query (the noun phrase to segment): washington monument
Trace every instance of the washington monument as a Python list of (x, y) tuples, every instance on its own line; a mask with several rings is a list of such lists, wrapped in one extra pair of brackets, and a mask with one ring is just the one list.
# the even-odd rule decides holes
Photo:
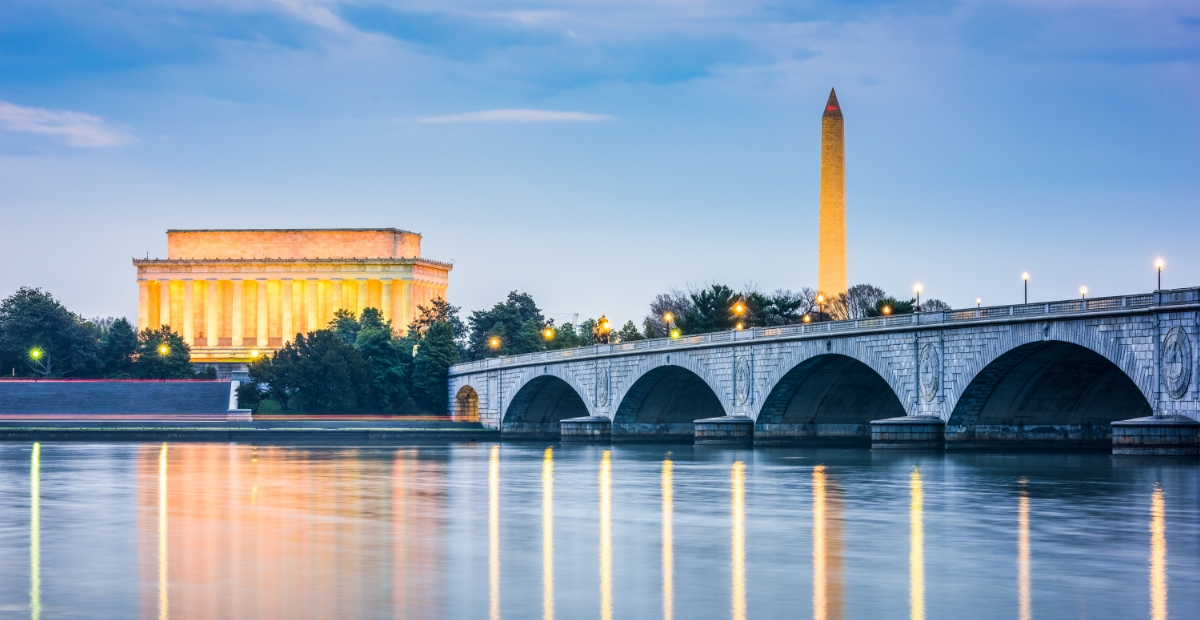
[(848, 287), (846, 247), (845, 190), (844, 119), (835, 92), (832, 88), (822, 118), (820, 198), (819, 253), (818, 290), (830, 298), (846, 292)]

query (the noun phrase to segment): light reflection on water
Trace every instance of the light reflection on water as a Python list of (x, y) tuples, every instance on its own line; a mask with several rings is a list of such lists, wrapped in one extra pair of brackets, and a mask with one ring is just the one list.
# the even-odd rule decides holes
[(608, 618), (763, 618), (808, 616), (819, 619), (909, 617), (1033, 618), (1186, 617), (1200, 602), (1200, 470), (1195, 463), (1122, 464), (1104, 455), (885, 455), (855, 450), (697, 449), (690, 446), (552, 446), (529, 444), (333, 448), (215, 444), (2, 444), (0, 448), (0, 571), (0, 617), (245, 618), (597, 617)]

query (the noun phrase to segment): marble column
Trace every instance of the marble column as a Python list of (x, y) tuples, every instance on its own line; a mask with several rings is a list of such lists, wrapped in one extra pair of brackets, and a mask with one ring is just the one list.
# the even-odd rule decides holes
[(257, 280), (257, 291), (256, 334), (256, 345), (259, 347), (268, 347), (268, 310), (267, 279), (261, 278)]
[(138, 299), (138, 320), (137, 327), (140, 332), (149, 326), (149, 298), (148, 281), (138, 279), (139, 294)]
[(206, 312), (205, 317), (204, 330), (206, 341), (206, 346), (214, 347), (219, 345), (220, 323), (219, 284), (218, 279), (207, 279), (206, 304)]
[(342, 309), (342, 279), (338, 278), (334, 278), (330, 280), (333, 288), (332, 295), (332, 302), (333, 306), (330, 313), (331, 317), (339, 310)]
[[(380, 310), (385, 321), (392, 320), (394, 313), (392, 305), (391, 292), (391, 278), (381, 278), (381, 293)], [(394, 332), (397, 327), (394, 323), (393, 325)]]
[(244, 288), (242, 279), (234, 278), (231, 283), (232, 284), (231, 337), (231, 346), (236, 347), (242, 347), (244, 339)]
[(293, 280), (290, 278), (285, 278), (281, 280), (281, 336), (284, 343), (292, 341), (296, 335), (293, 330), (293, 310), (292, 306), (293, 298)]
[(412, 309), (413, 289), (413, 283), (410, 281), (404, 281), (400, 288), (399, 314), (402, 325), (406, 326), (415, 319)]
[(194, 317), (194, 279), (187, 278), (183, 280), (183, 299), (184, 303), (183, 314), (183, 341), (190, 346), (194, 345), (195, 324)]
[(356, 316), (361, 317), (363, 310), (367, 307), (368, 301), (368, 280), (365, 278), (357, 278), (357, 284), (356, 307)]
[(310, 278), (305, 281), (306, 297), (306, 332), (310, 333), (318, 329), (318, 301), (317, 303), (318, 281), (316, 278)]
[(164, 325), (170, 326), (171, 322), (170, 282), (170, 280), (164, 279), (159, 279), (159, 305), (160, 307), (158, 324), (154, 326), (155, 330)]

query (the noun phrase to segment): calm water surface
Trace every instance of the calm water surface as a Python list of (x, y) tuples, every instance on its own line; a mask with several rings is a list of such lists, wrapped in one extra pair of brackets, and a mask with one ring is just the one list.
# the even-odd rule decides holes
[(0, 618), (26, 618), (618, 618), (1197, 618), (1200, 611), (1200, 468), (1195, 461), (1120, 461), (1104, 455), (878, 453), (865, 450), (736, 449), (683, 446), (433, 445), (410, 447), (329, 447), (210, 444), (9, 443), (0, 446)]

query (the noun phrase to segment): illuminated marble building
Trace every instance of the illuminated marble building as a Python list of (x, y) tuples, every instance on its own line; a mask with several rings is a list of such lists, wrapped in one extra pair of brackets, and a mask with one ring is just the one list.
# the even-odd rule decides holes
[(139, 294), (138, 329), (168, 325), (190, 345), (194, 362), (243, 363), (260, 354), (277, 349), (300, 333), (307, 333), (325, 327), (339, 308), (359, 314), (366, 307), (378, 308), (399, 332), (407, 328), (419, 306), (446, 295), (451, 264), (420, 257), (421, 235), (392, 228), (369, 229), (167, 230), (167, 259), (135, 259)]
[(846, 243), (845, 168), (844, 141), (844, 119), (835, 93), (832, 88), (822, 118), (822, 136), (821, 155), (818, 290), (831, 298), (848, 290)]

